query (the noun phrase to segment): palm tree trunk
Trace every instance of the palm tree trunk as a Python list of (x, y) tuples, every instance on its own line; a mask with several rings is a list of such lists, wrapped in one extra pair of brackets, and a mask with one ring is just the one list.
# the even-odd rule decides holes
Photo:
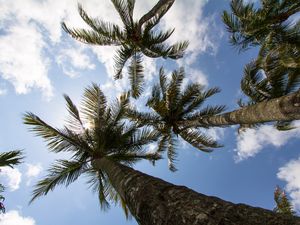
[(157, 15), (157, 13), (161, 11), (162, 10), (167, 7), (171, 7), (171, 5), (176, 1), (174, 0), (159, 0), (159, 1), (149, 12), (142, 16), (140, 20), (139, 21), (139, 29), (141, 29), (141, 28), (144, 23), (152, 18)]
[(251, 124), (267, 122), (274, 121), (285, 121), (300, 120), (300, 91), (296, 92), (288, 95), (262, 102), (258, 103), (254, 105), (243, 107), (242, 108), (231, 112), (225, 113), (219, 115), (208, 117), (204, 117), (194, 121), (182, 121), (178, 123), (179, 126), (184, 124), (186, 126), (203, 126), (207, 125), (212, 126), (224, 126), (240, 124)]
[(260, 208), (251, 207), (243, 204), (234, 204), (215, 197), (210, 197), (196, 192), (186, 187), (174, 185), (157, 178), (145, 174), (123, 165), (116, 163), (104, 158), (98, 159), (93, 162), (94, 167), (102, 170), (106, 172), (113, 186), (116, 190), (126, 202), (132, 214), (140, 225), (221, 225), (254, 225), (258, 224), (265, 225), (284, 225), (282, 224), (296, 225), (300, 225), (300, 218), (277, 214), (271, 211)]

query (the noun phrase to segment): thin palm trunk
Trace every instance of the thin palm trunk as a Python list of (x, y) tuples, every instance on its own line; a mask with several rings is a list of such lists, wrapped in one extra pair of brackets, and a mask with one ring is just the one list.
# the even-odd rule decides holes
[(94, 167), (106, 172), (113, 186), (125, 201), (134, 217), (140, 225), (205, 225), (236, 225), (240, 224), (247, 225), (254, 225), (258, 224), (269, 225), (284, 225), (282, 224), (296, 225), (300, 224), (300, 218), (277, 214), (271, 211), (260, 208), (251, 207), (243, 204), (234, 204), (215, 197), (211, 197), (200, 194), (186, 187), (174, 185), (157, 178), (145, 174), (123, 165), (116, 163), (104, 158), (93, 161)]
[(262, 102), (249, 106), (243, 107), (240, 109), (231, 112), (225, 113), (219, 115), (208, 117), (204, 117), (194, 121), (182, 121), (178, 123), (178, 125), (183, 124), (190, 127), (207, 125), (212, 126), (224, 126), (240, 124), (253, 124), (274, 121), (285, 121), (300, 120), (300, 91), (296, 92), (288, 95)]

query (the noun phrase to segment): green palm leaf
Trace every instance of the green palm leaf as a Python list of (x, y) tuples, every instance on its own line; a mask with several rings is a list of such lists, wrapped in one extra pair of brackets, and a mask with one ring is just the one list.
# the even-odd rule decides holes
[(177, 153), (176, 152), (176, 143), (179, 136), (196, 148), (209, 153), (214, 148), (222, 147), (214, 139), (200, 132), (199, 128), (209, 128), (209, 125), (201, 125), (189, 122), (191, 122), (219, 114), (225, 109), (225, 106), (207, 106), (203, 108), (200, 108), (206, 99), (221, 91), (217, 88), (213, 88), (205, 90), (202, 84), (190, 84), (183, 88), (182, 87), (185, 76), (184, 70), (182, 69), (173, 72), (170, 80), (168, 80), (162, 67), (159, 74), (159, 83), (153, 86), (151, 95), (148, 99), (146, 105), (152, 109), (152, 112), (140, 112), (131, 106), (127, 111), (127, 117), (132, 121), (141, 127), (149, 127), (157, 132), (157, 136), (158, 146), (156, 150), (157, 153), (162, 153), (166, 151), (169, 164), (169, 169), (172, 171), (176, 171), (175, 162)]
[(142, 90), (143, 82), (143, 76), (142, 55), (153, 58), (157, 58), (161, 57), (175, 59), (183, 57), (184, 52), (188, 46), (188, 42), (186, 41), (177, 43), (170, 45), (166, 43), (167, 39), (174, 33), (174, 28), (166, 31), (152, 30), (157, 26), (161, 19), (167, 12), (175, 1), (173, 0), (161, 0), (147, 13), (138, 21), (134, 21), (133, 14), (135, 0), (111, 0), (123, 23), (123, 29), (114, 23), (106, 22), (100, 19), (91, 18), (79, 3), (78, 10), (81, 17), (91, 29), (83, 29), (69, 28), (63, 21), (62, 27), (66, 33), (70, 35), (75, 39), (84, 43), (96, 45), (120, 46), (118, 49), (114, 58), (115, 79), (121, 79), (123, 69), (129, 59), (132, 58), (131, 62), (128, 69), (129, 73), (129, 79), (131, 83), (132, 95), (135, 98), (139, 97)]
[(106, 98), (98, 85), (93, 84), (85, 89), (83, 96), (81, 108), (77, 108), (70, 98), (65, 95), (69, 117), (68, 123), (74, 122), (74, 125), (60, 129), (56, 129), (49, 125), (32, 113), (25, 114), (24, 119), (24, 123), (32, 127), (29, 129), (34, 132), (37, 136), (41, 136), (48, 144), (49, 150), (55, 152), (68, 152), (72, 153), (70, 160), (59, 160), (51, 166), (45, 178), (38, 182), (34, 189), (31, 202), (41, 196), (46, 195), (53, 190), (59, 185), (63, 185), (67, 186), (79, 178), (82, 173), (88, 175), (88, 182), (92, 190), (96, 192), (102, 209), (108, 209), (110, 200), (123, 206), (125, 214), (129, 217), (129, 212), (125, 201), (121, 198), (112, 185), (110, 179), (103, 168), (96, 165), (94, 162), (104, 158), (125, 165), (131, 165), (143, 159), (153, 162), (161, 158), (160, 154), (156, 152), (149, 152), (145, 151), (144, 146), (156, 141), (159, 137), (159, 132), (149, 128), (140, 129), (136, 123), (129, 123), (124, 120), (129, 104), (129, 93), (125, 93), (111, 104), (107, 104)]
[(22, 153), (21, 151), (17, 150), (13, 151), (12, 151), (0, 153), (0, 167), (3, 167), (8, 166), (12, 168), (15, 164), (16, 165), (20, 164), (23, 158)]
[(129, 78), (131, 85), (131, 93), (132, 97), (137, 98), (140, 96), (143, 90), (142, 84), (143, 84), (144, 75), (143, 74), (142, 57), (140, 53), (135, 53), (133, 57), (132, 58), (129, 68), (128, 75), (129, 73)]
[(75, 161), (59, 160), (48, 169), (48, 174), (43, 180), (39, 181), (34, 190), (32, 198), (30, 202), (31, 203), (37, 198), (44, 195), (47, 195), (48, 192), (53, 190), (57, 185), (63, 185), (67, 186), (77, 180), (79, 176), (83, 173), (86, 168), (84, 162)]

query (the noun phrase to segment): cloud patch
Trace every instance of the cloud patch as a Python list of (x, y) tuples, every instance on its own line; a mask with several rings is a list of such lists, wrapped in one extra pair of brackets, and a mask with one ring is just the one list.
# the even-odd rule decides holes
[(18, 225), (16, 224), (23, 225), (36, 225), (35, 221), (33, 218), (29, 217), (23, 217), (19, 212), (15, 210), (10, 210), (12, 211), (9, 211), (4, 214), (0, 214), (0, 225)]
[(5, 34), (0, 37), (0, 76), (5, 80), (10, 82), (14, 87), (17, 94), (26, 94), (33, 88), (37, 88), (43, 91), (45, 97), (49, 98), (53, 95), (53, 91), (50, 80), (47, 75), (49, 64), (48, 58), (44, 57), (43, 50), (45, 43), (41, 34), (36, 26), (32, 24), (23, 23), (18, 25), (12, 25), (7, 29)]
[(91, 70), (95, 69), (95, 65), (85, 51), (86, 49), (82, 46), (77, 46), (76, 44), (77, 48), (73, 47), (67, 48), (61, 50), (60, 53), (56, 59), (56, 61), (61, 67), (64, 73), (70, 77), (75, 77), (79, 75), (76, 69), (83, 70)]
[(43, 168), (42, 167), (40, 163), (36, 163), (38, 164), (27, 164), (27, 169), (25, 175), (27, 179), (26, 185), (29, 186), (31, 183), (32, 179), (36, 178), (41, 173)]
[[(243, 132), (237, 136), (237, 147), (235, 150), (236, 154), (234, 158), (237, 163), (248, 158), (253, 157), (261, 151), (265, 146), (270, 145), (278, 148), (282, 146), (288, 142), (292, 138), (299, 136), (300, 132), (300, 128), (293, 129), (288, 131), (279, 131), (270, 125), (263, 125), (256, 129), (248, 129)], [(294, 125), (299, 127), (299, 123)]]
[(297, 160), (292, 160), (279, 169), (278, 174), (277, 172), (277, 177), (287, 183), (285, 187), (285, 189), (289, 194), (291, 196), (292, 202), (296, 210), (300, 211), (300, 172), (299, 174), (300, 168), (300, 156)]
[(21, 181), (22, 175), (20, 171), (16, 168), (4, 167), (2, 167), (0, 172), (0, 176), (4, 178), (3, 186), (8, 187), (11, 192), (16, 190), (19, 189)]

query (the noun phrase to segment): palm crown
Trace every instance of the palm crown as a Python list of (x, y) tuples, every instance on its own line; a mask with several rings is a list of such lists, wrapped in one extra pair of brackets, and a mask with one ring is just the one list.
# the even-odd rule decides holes
[(228, 30), (231, 34), (231, 43), (237, 46), (242, 50), (254, 45), (265, 45), (284, 44), (289, 44), (295, 46), (299, 45), (300, 41), (299, 36), (299, 25), (293, 26), (286, 21), (290, 18), (289, 17), (297, 13), (300, 9), (300, 5), (299, 1), (295, 1), (285, 0), (281, 1), (277, 0), (261, 0), (261, 8), (255, 8), (254, 3), (249, 3), (245, 4), (243, 0), (232, 0), (230, 5), (232, 12), (231, 14), (226, 11), (223, 12), (223, 20)]
[(184, 123), (187, 121), (193, 121), (197, 119), (218, 114), (224, 110), (225, 106), (207, 106), (201, 109), (200, 109), (206, 99), (220, 91), (218, 88), (212, 88), (205, 91), (203, 86), (196, 83), (190, 84), (182, 91), (182, 83), (185, 76), (184, 70), (182, 69), (173, 72), (169, 83), (163, 69), (161, 67), (159, 75), (160, 80), (159, 84), (155, 85), (152, 90), (152, 96), (148, 99), (147, 104), (153, 111), (151, 112), (140, 112), (132, 107), (128, 110), (127, 116), (132, 120), (140, 124), (140, 126), (146, 125), (152, 127), (160, 132), (160, 138), (158, 148), (158, 152), (167, 151), (169, 162), (169, 167), (172, 171), (176, 170), (174, 163), (176, 153), (174, 148), (176, 143), (176, 139), (178, 135), (197, 149), (207, 152), (211, 152), (213, 148), (220, 147), (218, 143), (210, 137), (202, 132), (199, 128), (209, 128), (209, 125), (204, 125), (191, 126)]
[(184, 51), (188, 45), (187, 41), (177, 43), (173, 45), (168, 45), (164, 43), (173, 33), (175, 29), (167, 30), (166, 32), (155, 30), (153, 29), (157, 26), (161, 19), (173, 4), (174, 0), (160, 0), (149, 13), (144, 15), (138, 22), (133, 19), (133, 13), (135, 2), (135, 0), (111, 0), (120, 17), (124, 26), (123, 28), (110, 22), (105, 22), (100, 19), (90, 18), (80, 4), (78, 7), (79, 13), (82, 18), (89, 26), (92, 30), (80, 29), (71, 29), (67, 27), (65, 23), (62, 23), (63, 29), (74, 38), (84, 43), (104, 46), (107, 45), (120, 46), (115, 57), (115, 78), (118, 79), (122, 78), (122, 70), (128, 60), (131, 59), (130, 65), (128, 68), (129, 78), (131, 85), (131, 95), (136, 98), (141, 94), (143, 81), (143, 72), (142, 59), (143, 55), (153, 58), (163, 57), (166, 58), (177, 59), (183, 56)]
[(42, 137), (47, 141), (49, 150), (56, 153), (63, 152), (67, 152), (71, 154), (70, 160), (59, 160), (54, 163), (48, 171), (48, 175), (42, 180), (38, 182), (34, 191), (32, 201), (38, 197), (46, 194), (58, 185), (64, 184), (66, 186), (78, 179), (81, 174), (87, 174), (90, 178), (88, 182), (99, 197), (101, 207), (104, 208), (108, 206), (108, 200), (120, 201), (124, 203), (111, 185), (107, 175), (103, 170), (93, 167), (93, 160), (104, 158), (126, 165), (131, 165), (142, 159), (146, 159), (152, 162), (161, 158), (158, 153), (149, 153), (144, 150), (143, 146), (157, 139), (157, 133), (148, 129), (140, 129), (135, 125), (124, 121), (124, 116), (125, 110), (128, 104), (128, 94), (122, 95), (119, 100), (114, 102), (110, 107), (107, 104), (106, 98), (98, 86), (94, 84), (86, 89), (83, 96), (82, 107), (80, 111), (73, 103), (69, 97), (65, 95), (69, 117), (67, 125), (62, 129), (56, 129), (46, 123), (34, 114), (30, 113), (25, 114), (24, 123), (32, 126), (31, 131)]

